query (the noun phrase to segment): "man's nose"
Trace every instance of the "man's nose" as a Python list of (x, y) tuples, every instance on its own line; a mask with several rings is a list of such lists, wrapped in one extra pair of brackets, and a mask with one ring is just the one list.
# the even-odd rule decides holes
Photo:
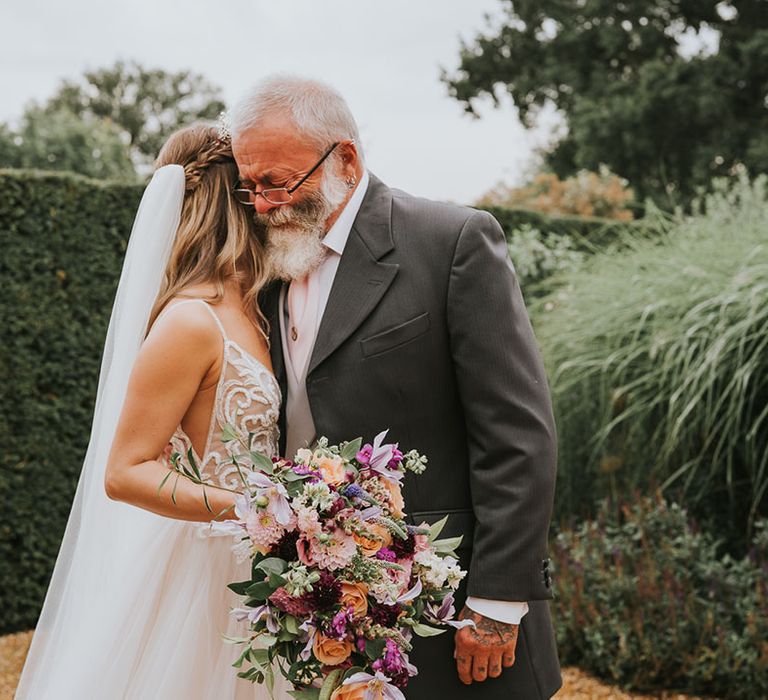
[(281, 205), (278, 204), (273, 204), (267, 201), (264, 197), (259, 195), (255, 197), (254, 206), (256, 211), (260, 214), (265, 214)]

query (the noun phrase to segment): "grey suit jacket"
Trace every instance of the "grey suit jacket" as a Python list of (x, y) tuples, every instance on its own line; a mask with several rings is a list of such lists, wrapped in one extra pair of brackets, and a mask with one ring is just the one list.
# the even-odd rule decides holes
[[(450, 513), (451, 530), (465, 534), (465, 544), (473, 550), (467, 593), (487, 598), (530, 601), (551, 598), (547, 559), (547, 538), (555, 485), (556, 441), (548, 387), (535, 340), (499, 224), (488, 212), (416, 198), (389, 188), (374, 176), (347, 242), (318, 333), (307, 376), (307, 390), (317, 433), (335, 442), (360, 436), (369, 441), (380, 431), (389, 427), (388, 439), (427, 454), (430, 466), (422, 477), (407, 476), (404, 493), (411, 518), (434, 520)], [(285, 368), (280, 348), (276, 285), (266, 292), (262, 302), (271, 324), (273, 366), (284, 388)]]

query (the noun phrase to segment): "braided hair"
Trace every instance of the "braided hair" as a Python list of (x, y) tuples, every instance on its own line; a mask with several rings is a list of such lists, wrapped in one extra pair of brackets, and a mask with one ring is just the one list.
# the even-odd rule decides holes
[(264, 234), (249, 211), (232, 197), (231, 191), (238, 178), (238, 169), (233, 157), (230, 138), (220, 134), (215, 126), (205, 123), (195, 123), (172, 134), (162, 148), (155, 163), (156, 168), (171, 164), (182, 165), (185, 175), (185, 191), (180, 220), (163, 283), (150, 319), (149, 328), (168, 302), (186, 288), (203, 284), (213, 284), (218, 291), (211, 300), (215, 303), (223, 298), (226, 281), (236, 280), (241, 291), (245, 314), (268, 340), (267, 322), (257, 303), (258, 294), (269, 280), (264, 251)]

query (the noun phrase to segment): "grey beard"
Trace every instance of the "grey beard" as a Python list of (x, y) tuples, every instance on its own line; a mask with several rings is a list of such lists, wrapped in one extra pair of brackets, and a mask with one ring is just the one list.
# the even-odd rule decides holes
[(329, 169), (323, 179), (320, 190), (308, 195), (302, 202), (295, 206), (285, 205), (265, 214), (256, 215), (257, 220), (265, 226), (267, 262), (273, 279), (288, 281), (301, 278), (316, 270), (325, 257), (327, 250), (322, 241), (325, 235), (325, 222), (342, 203), (347, 193), (347, 187), (341, 178), (331, 173)]

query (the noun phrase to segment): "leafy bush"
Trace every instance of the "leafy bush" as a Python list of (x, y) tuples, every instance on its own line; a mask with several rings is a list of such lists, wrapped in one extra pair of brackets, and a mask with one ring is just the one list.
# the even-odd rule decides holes
[(605, 502), (597, 519), (557, 535), (552, 555), (557, 571), (555, 620), (560, 654), (567, 663), (574, 663), (602, 677), (638, 690), (671, 689), (735, 699), (768, 698), (768, 521), (758, 522), (750, 555), (740, 560), (718, 555), (714, 537), (693, 527), (682, 507), (646, 497), (613, 513)]
[(619, 495), (656, 486), (713, 521), (718, 530), (745, 535), (758, 514), (765, 514), (768, 467), (768, 213), (767, 178), (761, 177), (751, 184), (744, 179), (731, 188), (721, 182), (695, 215), (672, 224), (655, 218), (656, 237), (635, 239), (624, 254), (597, 253), (580, 267), (564, 275), (564, 286), (534, 307), (533, 316), (549, 372), (557, 418), (560, 447), (558, 506), (561, 513), (589, 513), (596, 496)]
[(552, 233), (545, 234), (527, 223), (507, 234), (509, 251), (521, 286), (527, 298), (542, 295), (551, 290), (553, 276), (570, 270), (580, 265), (585, 256), (584, 251), (576, 250), (572, 238)]
[(571, 237), (575, 249), (591, 252), (601, 249), (618, 242), (645, 234), (647, 228), (644, 221), (623, 222), (600, 218), (573, 216), (555, 216), (529, 209), (488, 205), (479, 205), (479, 207), (491, 213), (499, 222), (508, 237), (516, 230), (528, 225), (546, 234)]
[(538, 173), (530, 183), (522, 187), (512, 187), (500, 184), (484, 195), (479, 201), (479, 205), (495, 205), (512, 208), (522, 207), (555, 215), (573, 215), (585, 217), (601, 217), (623, 221), (633, 220), (632, 208), (634, 195), (626, 180), (614, 174), (605, 166), (601, 166), (598, 172), (583, 170), (572, 176), (562, 180), (555, 173)]
[(141, 186), (105, 185), (72, 175), (0, 171), (0, 325), (5, 333), (0, 350), (0, 383), (4, 389), (0, 405), (0, 562), (0, 634), (30, 628), (36, 622), (69, 512), (88, 440), (103, 343), (131, 223), (141, 192)]

